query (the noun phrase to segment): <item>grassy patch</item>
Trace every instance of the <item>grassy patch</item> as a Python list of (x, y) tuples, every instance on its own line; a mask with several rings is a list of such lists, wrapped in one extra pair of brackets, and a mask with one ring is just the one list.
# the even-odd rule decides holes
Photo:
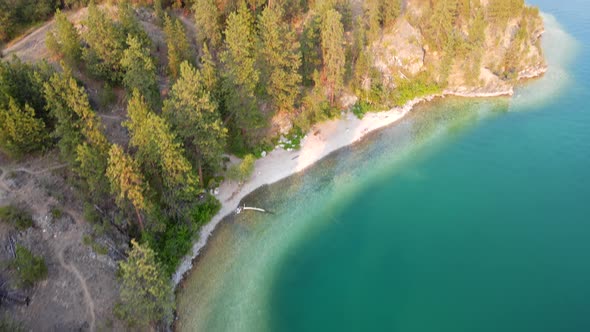
[(55, 219), (59, 219), (63, 216), (63, 212), (58, 208), (54, 207), (55, 208), (52, 208), (50, 212), (54, 220)]
[(441, 92), (441, 88), (437, 84), (431, 83), (418, 79), (413, 81), (405, 81), (401, 84), (398, 85), (397, 89), (394, 90), (393, 97), (393, 101), (395, 106), (402, 106), (413, 99), (430, 95), (437, 94)]
[(104, 255), (108, 254), (108, 248), (102, 244), (98, 243), (92, 235), (87, 234), (83, 236), (83, 240), (82, 241), (84, 245), (92, 247), (92, 250), (96, 253), (100, 255)]
[(37, 282), (44, 279), (47, 275), (47, 269), (43, 257), (33, 255), (27, 248), (17, 244), (16, 249), (16, 258), (12, 261), (11, 265), (18, 273), (21, 286), (26, 287), (34, 285)]
[(22, 327), (20, 323), (16, 322), (13, 318), (5, 314), (1, 316), (0, 317), (0, 331), (4, 331), (17, 332), (25, 331)]
[(19, 230), (25, 230), (33, 225), (33, 221), (30, 214), (24, 210), (17, 207), (11, 205), (11, 206), (0, 207), (0, 221), (10, 224)]

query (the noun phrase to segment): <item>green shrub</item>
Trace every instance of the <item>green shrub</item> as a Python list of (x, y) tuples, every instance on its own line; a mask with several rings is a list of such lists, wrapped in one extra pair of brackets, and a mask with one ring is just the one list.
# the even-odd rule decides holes
[(404, 83), (400, 84), (394, 92), (393, 101), (395, 106), (402, 106), (413, 99), (426, 96), (440, 93), (441, 89), (437, 84), (433, 83), (426, 82), (425, 80), (418, 79), (413, 81), (404, 81)]
[(286, 137), (287, 142), (282, 143), (282, 147), (285, 149), (292, 149), (296, 150), (300, 148), (301, 144), (301, 141), (304, 136), (304, 134), (302, 130), (298, 127), (294, 127), (286, 136), (285, 139)]
[(99, 213), (91, 203), (85, 203), (84, 206), (83, 210), (83, 214), (84, 220), (90, 223), (95, 224), (101, 223), (101, 217)]
[(256, 159), (253, 155), (250, 154), (245, 156), (241, 163), (232, 166), (227, 172), (227, 177), (232, 180), (242, 182), (246, 180), (251, 176), (254, 169), (254, 166)]
[(50, 211), (53, 218), (54, 219), (59, 219), (63, 216), (63, 212), (58, 208), (55, 207), (50, 210), (52, 211)]
[(94, 252), (100, 255), (107, 255), (108, 253), (108, 249), (106, 246), (102, 245), (95, 241), (92, 244), (92, 248)]
[(100, 89), (99, 94), (99, 103), (102, 108), (105, 108), (110, 105), (114, 103), (117, 97), (112, 87), (109, 83), (105, 83), (103, 87), (103, 89)]
[(210, 221), (215, 214), (219, 211), (221, 207), (221, 203), (213, 196), (207, 195), (205, 201), (201, 203), (194, 207), (192, 211), (190, 216), (194, 226), (198, 228)]
[(43, 279), (47, 276), (47, 269), (43, 257), (33, 255), (29, 250), (22, 246), (17, 244), (16, 249), (16, 257), (12, 263), (12, 267), (16, 269), (19, 276), (21, 286), (25, 287), (30, 286)]
[(176, 224), (167, 227), (167, 230), (161, 235), (161, 239), (159, 242), (157, 253), (163, 265), (167, 275), (172, 275), (176, 269), (182, 258), (190, 249), (192, 245), (192, 241), (194, 232), (189, 225), (183, 224)]
[(16, 322), (12, 317), (6, 315), (2, 315), (0, 318), (0, 331), (13, 332), (19, 332), (24, 331), (20, 323)]
[(221, 205), (218, 200), (208, 194), (205, 200), (194, 207), (190, 214), (191, 223), (189, 224), (181, 221), (169, 220), (165, 231), (153, 234), (147, 233), (143, 234), (144, 238), (154, 250), (166, 273), (171, 276), (175, 271), (182, 258), (189, 252), (193, 245), (193, 241), (201, 226), (210, 221), (213, 216), (219, 211)]
[(366, 102), (362, 101), (358, 101), (352, 108), (352, 111), (355, 116), (357, 116), (357, 118), (362, 119), (366, 113), (370, 112), (372, 108), (370, 104)]
[(263, 151), (270, 152), (274, 148), (274, 144), (272, 142), (264, 141), (256, 146), (251, 150), (251, 154), (258, 158), (262, 157), (262, 153)]
[(210, 178), (207, 184), (207, 189), (214, 189), (219, 187), (223, 181), (224, 179), (225, 178), (221, 176), (218, 176)]
[(83, 244), (87, 246), (91, 246), (94, 252), (100, 255), (106, 255), (108, 252), (108, 248), (105, 246), (99, 243), (95, 240), (94, 236), (89, 234), (84, 234), (82, 240)]
[(7, 206), (5, 207), (0, 207), (0, 221), (11, 224), (19, 230), (25, 230), (33, 225), (33, 221), (29, 213), (21, 209), (14, 206)]
[(0, 149), (12, 157), (20, 157), (27, 153), (39, 150), (45, 146), (49, 136), (42, 119), (38, 118), (34, 109), (27, 104), (22, 107), (16, 103), (14, 99), (10, 99), (9, 105), (5, 108), (0, 105)]
[(86, 234), (84, 236), (83, 234), (83, 239), (82, 241), (84, 245), (89, 246), (93, 243), (92, 235)]

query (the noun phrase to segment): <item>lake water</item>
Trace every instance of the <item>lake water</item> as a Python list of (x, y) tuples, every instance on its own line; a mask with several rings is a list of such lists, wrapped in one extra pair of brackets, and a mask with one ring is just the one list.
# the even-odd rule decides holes
[(448, 98), (417, 107), (402, 121), (324, 159), (304, 173), (263, 188), (244, 200), (247, 205), (268, 208), (275, 214), (267, 215), (247, 212), (227, 218), (216, 231), (178, 294), (178, 331), (590, 331), (590, 86), (590, 4), (585, 0), (562, 1), (534, 0), (546, 14), (547, 31), (544, 42), (550, 69), (545, 77), (519, 87), (514, 98), (471, 100)]

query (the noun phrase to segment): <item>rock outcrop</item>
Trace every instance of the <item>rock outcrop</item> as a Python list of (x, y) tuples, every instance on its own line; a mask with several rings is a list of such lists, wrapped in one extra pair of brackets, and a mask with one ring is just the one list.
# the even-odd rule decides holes
[[(428, 40), (425, 34), (428, 27), (428, 19), (424, 19), (423, 15), (432, 15), (423, 1), (408, 1), (403, 15), (399, 17), (393, 26), (385, 30), (380, 38), (371, 44), (371, 52), (373, 56), (373, 66), (381, 72), (383, 85), (395, 87), (395, 82), (409, 81), (424, 73), (445, 87), (445, 91), (459, 95), (512, 95), (515, 83), (520, 79), (536, 77), (547, 71), (541, 46), (541, 37), (544, 31), (543, 22), (537, 9), (524, 7), (521, 14), (517, 13), (506, 22), (494, 23), (485, 18), (485, 29), (481, 35), (483, 39), (476, 47), (470, 32), (474, 33), (472, 27), (474, 17), (457, 24), (458, 37), (464, 44), (457, 47), (457, 54), (449, 56), (445, 48)], [(483, 10), (487, 10), (488, 2), (484, 2)]]

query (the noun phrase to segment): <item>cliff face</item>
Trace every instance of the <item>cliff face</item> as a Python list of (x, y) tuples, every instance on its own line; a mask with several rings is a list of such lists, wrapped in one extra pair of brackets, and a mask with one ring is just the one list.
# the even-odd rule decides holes
[(544, 31), (543, 22), (537, 9), (524, 6), (520, 9), (511, 13), (509, 17), (499, 19), (494, 16), (494, 10), (488, 1), (484, 1), (479, 7), (473, 6), (464, 11), (464, 16), (457, 15), (451, 29), (441, 32), (437, 30), (440, 19), (436, 11), (442, 10), (426, 1), (415, 0), (406, 2), (405, 10), (392, 27), (385, 30), (379, 39), (372, 43), (373, 65), (382, 75), (382, 82), (394, 88), (405, 81), (410, 81), (418, 77), (428, 77), (449, 92), (464, 95), (512, 94), (514, 84), (520, 79), (540, 76), (546, 69), (541, 44), (541, 37)]

